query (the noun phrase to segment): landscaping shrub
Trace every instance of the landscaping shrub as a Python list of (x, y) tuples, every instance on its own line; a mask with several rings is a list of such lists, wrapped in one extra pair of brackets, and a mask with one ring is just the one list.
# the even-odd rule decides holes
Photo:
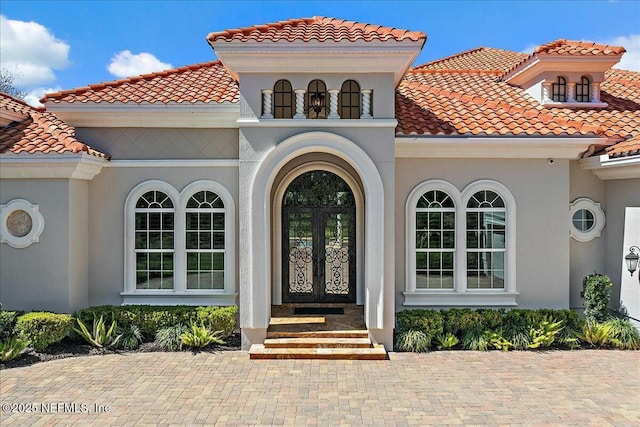
[(433, 310), (406, 310), (397, 314), (398, 331), (407, 331), (414, 330), (421, 331), (430, 337), (430, 339), (443, 332), (444, 321), (440, 312)]
[(5, 340), (0, 340), (0, 362), (6, 362), (12, 360), (22, 353), (26, 348), (29, 343), (17, 337), (11, 337)]
[(87, 341), (91, 345), (98, 348), (109, 347), (115, 346), (121, 337), (121, 335), (117, 335), (117, 324), (115, 320), (112, 320), (110, 326), (107, 326), (103, 315), (98, 318), (94, 316), (91, 330), (89, 330), (82, 320), (76, 319), (79, 329), (74, 328), (74, 331)]
[(137, 325), (129, 325), (125, 327), (117, 327), (117, 334), (120, 338), (114, 346), (115, 348), (127, 350), (134, 350), (138, 348), (143, 341), (143, 338), (141, 330)]
[(430, 349), (432, 340), (430, 335), (421, 330), (409, 329), (411, 330), (403, 330), (399, 332), (396, 337), (396, 350), (406, 352), (425, 352)]
[(640, 349), (640, 333), (628, 320), (620, 318), (610, 319), (607, 323), (611, 326), (611, 337), (614, 344), (617, 348), (627, 350), (636, 350)]
[(73, 321), (72, 317), (66, 314), (58, 314), (46, 312), (31, 312), (18, 317), (16, 324), (16, 330), (20, 338), (28, 342), (35, 350), (42, 350), (49, 346), (62, 340), (69, 332)]
[(584, 303), (585, 309), (584, 313), (588, 322), (605, 322), (610, 318), (609, 307), (612, 283), (608, 276), (597, 274), (585, 276), (584, 282)]
[(481, 327), (482, 323), (481, 315), (478, 312), (468, 308), (464, 308), (460, 309), (456, 309), (444, 310), (441, 312), (444, 320), (444, 328), (445, 332), (451, 333), (459, 337), (465, 334), (468, 330)]
[(440, 334), (435, 337), (436, 347), (439, 350), (445, 350), (454, 348), (459, 342), (459, 340), (454, 334), (450, 333), (443, 333), (445, 334)]
[(550, 346), (554, 343), (557, 336), (563, 328), (562, 321), (554, 322), (550, 317), (544, 317), (537, 325), (530, 328), (529, 341), (528, 347), (534, 349), (551, 347)]
[(592, 347), (598, 348), (610, 346), (610, 345), (614, 344), (613, 331), (613, 325), (608, 323), (586, 322), (583, 328), (583, 332), (581, 336), (582, 341)]
[(485, 351), (489, 349), (489, 342), (490, 336), (486, 333), (479, 327), (468, 329), (465, 333), (464, 333), (461, 340), (461, 344), (464, 349), (471, 350)]
[(188, 331), (188, 327), (180, 323), (171, 326), (160, 328), (157, 332), (155, 337), (155, 341), (159, 346), (165, 350), (170, 351), (178, 351), (182, 349), (183, 342), (182, 344), (181, 336)]
[(198, 325), (193, 322), (188, 329), (180, 337), (183, 344), (192, 348), (203, 348), (213, 344), (225, 344), (220, 338), (222, 331), (218, 331), (212, 332), (202, 324)]
[(24, 313), (21, 312), (0, 310), (0, 341), (5, 341), (7, 340), (15, 335), (15, 328), (16, 322), (18, 317)]

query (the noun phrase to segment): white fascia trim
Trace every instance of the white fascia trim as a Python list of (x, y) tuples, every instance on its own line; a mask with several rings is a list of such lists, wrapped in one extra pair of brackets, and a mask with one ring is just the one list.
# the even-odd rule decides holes
[(629, 179), (640, 178), (640, 156), (635, 156), (616, 158), (611, 158), (606, 154), (582, 159), (578, 162), (581, 168), (587, 170), (591, 170), (599, 179), (604, 180)]
[(599, 72), (604, 72), (620, 61), (621, 56), (591, 57), (587, 58), (583, 57), (550, 55), (548, 54), (538, 54), (536, 58), (522, 68), (513, 70), (507, 73), (503, 78), (504, 81), (517, 85), (521, 85), (532, 79), (536, 76), (548, 71), (560, 73), (573, 71), (586, 73)]
[(551, 101), (551, 102), (542, 103), (541, 105), (546, 108), (578, 108), (585, 109), (600, 108), (604, 108), (608, 106), (608, 103), (600, 102), (555, 102)]
[(457, 137), (435, 136), (397, 136), (395, 140), (395, 154), (396, 158), (518, 158), (539, 158), (578, 159), (592, 145), (606, 145), (606, 138), (594, 137), (576, 137), (572, 138), (548, 137)]
[(162, 159), (160, 160), (113, 160), (104, 166), (109, 167), (121, 167), (140, 168), (145, 167), (160, 168), (169, 167), (174, 168), (185, 167), (189, 168), (198, 167), (212, 168), (219, 167), (239, 167), (239, 159), (214, 159), (210, 160), (206, 159)]
[(5, 179), (44, 178), (64, 178), (71, 179), (92, 180), (101, 170), (105, 166), (109, 164), (108, 160), (84, 153), (82, 154), (29, 154), (25, 155), (15, 154), (3, 154), (0, 158), (0, 178)]
[(497, 291), (493, 292), (485, 291), (470, 291), (464, 292), (442, 291), (419, 291), (414, 292), (403, 292), (405, 299), (403, 306), (410, 306), (439, 307), (512, 307), (517, 306), (516, 299), (519, 294), (518, 292), (511, 292)]
[(215, 293), (193, 292), (123, 292), (120, 294), (123, 298), (123, 305), (181, 305), (204, 306), (230, 306), (237, 305), (237, 293)]
[(132, 105), (128, 103), (112, 103), (70, 104), (47, 104), (48, 111), (52, 112), (62, 120), (75, 127), (137, 127), (168, 128), (237, 128), (236, 121), (240, 114), (239, 104), (235, 103), (198, 103), (194, 104), (188, 103), (183, 104), (171, 103), (167, 104), (159, 103), (146, 103)]
[(391, 128), (395, 129), (397, 125), (397, 119), (323, 119), (319, 120), (313, 119), (274, 119), (252, 118), (250, 119), (238, 119), (237, 124), (242, 127), (259, 127), (298, 128)]

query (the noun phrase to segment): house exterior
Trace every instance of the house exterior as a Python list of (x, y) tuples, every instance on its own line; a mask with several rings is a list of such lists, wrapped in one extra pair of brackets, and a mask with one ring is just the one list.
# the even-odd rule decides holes
[(45, 95), (41, 111), (3, 94), (0, 100), (2, 135), (0, 143), (0, 297), (4, 309), (43, 309), (64, 312), (101, 304), (158, 304), (239, 305), (243, 348), (264, 340), (273, 306), (291, 302), (317, 304), (337, 302), (364, 306), (365, 323), (372, 339), (391, 349), (396, 311), (414, 307), (581, 308), (582, 277), (595, 271), (609, 275), (615, 284), (614, 295), (634, 318), (640, 318), (640, 285), (624, 266), (624, 256), (640, 242), (640, 73), (613, 69), (625, 48), (562, 40), (539, 46), (531, 55), (484, 47), (412, 67), (427, 38), (423, 33), (316, 16), (208, 34), (207, 39), (219, 60)]

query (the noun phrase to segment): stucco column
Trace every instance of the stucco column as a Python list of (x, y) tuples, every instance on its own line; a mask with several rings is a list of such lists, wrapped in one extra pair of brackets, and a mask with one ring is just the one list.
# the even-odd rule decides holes
[(600, 102), (600, 83), (593, 82), (591, 86), (591, 97), (590, 101), (595, 103)]
[(552, 83), (550, 82), (544, 82), (542, 85), (542, 102), (543, 104), (552, 102), (551, 93), (552, 87)]
[(305, 89), (297, 89), (295, 90), (296, 98), (296, 113), (293, 118), (296, 119), (305, 119), (306, 117), (304, 113), (304, 95), (306, 91)]
[(567, 85), (567, 102), (576, 102), (575, 97), (575, 84), (572, 82), (568, 82)]
[(340, 90), (338, 89), (330, 89), (328, 91), (330, 95), (330, 109), (328, 117), (330, 119), (339, 119), (340, 117), (338, 113), (338, 97)]
[(271, 89), (262, 89), (262, 95), (263, 107), (262, 118), (269, 118), (267, 119), (273, 118), (272, 109), (272, 96), (273, 90)]
[(361, 118), (365, 119), (366, 118), (373, 118), (371, 112), (371, 98), (372, 90), (370, 89), (363, 89), (361, 90), (362, 96), (362, 109)]

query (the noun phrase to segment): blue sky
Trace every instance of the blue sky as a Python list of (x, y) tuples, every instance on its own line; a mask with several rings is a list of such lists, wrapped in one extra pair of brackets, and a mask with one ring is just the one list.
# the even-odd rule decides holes
[(547, 1), (263, 1), (34, 1), (2, 0), (0, 30), (0, 66), (15, 72), (19, 84), (29, 93), (30, 103), (45, 92), (76, 87), (162, 69), (213, 60), (216, 56), (204, 40), (209, 32), (302, 17), (321, 15), (426, 32), (428, 39), (417, 64), (477, 47), (483, 46), (530, 52), (534, 46), (560, 38), (595, 41), (625, 46), (628, 52), (623, 59), (622, 68), (640, 69), (640, 2), (631, 0)]

